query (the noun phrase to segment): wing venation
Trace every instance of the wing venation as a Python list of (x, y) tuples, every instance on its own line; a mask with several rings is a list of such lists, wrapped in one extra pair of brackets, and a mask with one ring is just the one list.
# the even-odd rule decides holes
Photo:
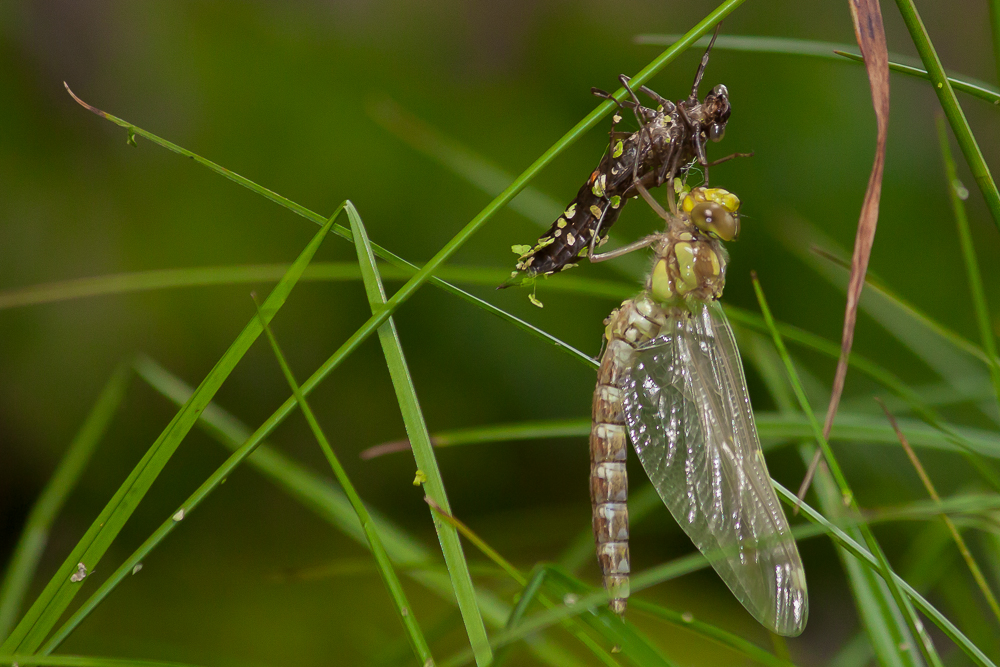
[(678, 523), (707, 558), (737, 598), (759, 621), (779, 634), (793, 636), (802, 632), (809, 614), (805, 577), (798, 551), (770, 480), (756, 431), (739, 354), (729, 324), (717, 303), (699, 307), (692, 316), (670, 318), (660, 335), (638, 349), (623, 385), (623, 398), (628, 431), (641, 462), (662, 499)]

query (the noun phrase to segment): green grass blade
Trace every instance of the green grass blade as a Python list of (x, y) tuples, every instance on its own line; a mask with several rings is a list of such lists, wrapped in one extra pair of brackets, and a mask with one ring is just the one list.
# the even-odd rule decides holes
[(398, 617), (409, 637), (415, 655), (423, 665), (433, 665), (432, 655), (400, 582), (368, 511), (338, 459), (309, 405), (301, 391), (272, 331), (255, 300), (259, 318), (284, 375), (316, 439), (359, 520), (383, 581), (394, 603)]
[[(501, 424), (439, 432), (432, 436), (432, 443), (437, 447), (445, 447), (541, 439), (588, 436), (591, 428), (590, 418), (581, 418)], [(899, 446), (893, 428), (874, 414), (845, 412), (840, 415), (829, 439), (833, 441), (870, 443)], [(813, 437), (811, 425), (807, 417), (800, 413), (760, 411), (755, 413), (757, 429), (767, 451), (777, 442)], [(952, 452), (962, 451), (945, 434), (919, 420), (900, 418), (899, 423), (910, 442), (920, 447)], [(977, 453), (994, 458), (1000, 458), (1000, 434), (992, 430), (958, 427), (946, 422), (942, 425), (957, 434)], [(397, 441), (377, 446), (366, 451), (365, 458), (409, 450), (408, 441)]]
[(954, 90), (944, 71), (942, 64), (912, 0), (896, 0), (897, 6), (919, 55), (930, 76), (934, 89), (958, 143), (989, 209), (997, 228), (1000, 229), (1000, 193), (956, 97)]
[[(253, 318), (244, 328), (188, 401), (173, 418), (102, 511), (7, 640), (0, 647), (0, 651), (36, 651), (80, 589), (79, 580), (74, 581), (79, 567), (93, 570), (145, 494), (197, 420), (198, 416), (261, 332), (260, 320)], [(282, 306), (333, 224), (338, 209), (323, 228), (319, 230), (294, 263), (286, 275), (271, 292), (262, 308), (269, 321)]]
[(682, 613), (638, 599), (634, 599), (629, 602), (631, 610), (643, 613), (667, 622), (678, 627), (682, 627), (702, 636), (710, 638), (716, 643), (727, 647), (741, 654), (759, 664), (775, 667), (792, 667), (794, 663), (780, 658), (735, 634), (727, 632), (707, 623), (695, 619), (689, 614)]
[[(539, 332), (536, 328), (496, 307), (434, 276), (444, 262), (541, 170), (553, 158), (574, 143), (585, 130), (590, 128), (613, 108), (608, 101), (592, 113), (551, 148), (472, 221), (425, 266), (419, 268), (384, 248), (372, 244), (375, 254), (396, 266), (413, 268), (415, 272), (382, 312), (377, 315), (358, 332), (358, 339), (352, 342), (348, 351), (371, 335), (382, 322), (427, 281), (531, 333), (538, 334), (559, 348), (587, 362), (587, 356), (553, 337)], [(97, 115), (127, 130), (128, 134), (141, 136), (166, 149), (183, 156), (319, 225), (325, 224), (325, 217), (217, 164), (141, 128), (83, 102), (69, 91), (76, 101)], [(667, 51), (638, 75), (648, 79), (683, 51), (685, 47)], [(710, 16), (722, 17), (745, 0), (728, 0), (724, 5)], [(350, 232), (345, 227), (335, 224), (332, 231), (340, 236), (351, 241)], [(702, 21), (692, 32), (708, 30)], [(626, 92), (622, 89), (615, 94), (622, 100)]]
[[(861, 298), (861, 309), (871, 316), (960, 392), (968, 393), (967, 387), (978, 386), (983, 382), (989, 382), (989, 376), (964, 353), (969, 353), (986, 362), (987, 356), (981, 349), (927, 316), (894, 294), (876, 280), (872, 280)], [(817, 230), (803, 223), (785, 225), (779, 238), (783, 243), (837, 287), (843, 289), (845, 285), (846, 271), (842, 263), (833, 259), (824, 253), (820, 257), (806, 249), (817, 245), (829, 247), (835, 245)], [(959, 448), (974, 449), (956, 433), (944, 427), (941, 418), (912, 391), (888, 373), (878, 370), (879, 381), (909, 403), (925, 422), (941, 429)], [(1000, 477), (989, 466), (970, 453), (966, 458), (994, 488), (1000, 489)], [(993, 401), (978, 407), (989, 417), (995, 420), (1000, 419)], [(907, 321), (917, 323), (916, 327), (902, 326)], [(870, 364), (865, 364), (865, 371), (874, 370)]]
[(120, 365), (106, 383), (98, 398), (49, 481), (29, 513), (0, 585), (0, 641), (7, 638), (16, 621), (25, 595), (37, 569), (39, 561), (46, 546), (51, 525), (61, 510), (68, 496), (72, 492), (123, 399), (132, 375), (127, 365)]
[[(863, 58), (854, 52), (858, 49), (856, 44), (838, 43), (777, 37), (748, 36), (740, 35), (719, 35), (712, 49), (748, 52), (815, 57), (834, 61), (863, 63)], [(1000, 104), (1000, 91), (990, 84), (961, 74), (961, 78), (949, 76), (949, 80), (955, 89), (994, 104)], [(897, 54), (890, 53), (889, 70), (912, 77), (930, 80), (927, 71), (906, 63), (910, 58)], [(664, 45), (673, 43), (679, 36), (670, 34), (662, 35), (649, 34), (636, 36), (635, 41), (640, 44)], [(707, 46), (708, 39), (701, 39), (696, 46)]]
[[(962, 79), (949, 76), (947, 79), (955, 90), (965, 93), (996, 105), (1000, 105), (1000, 91), (987, 83), (963, 75)], [(928, 81), (932, 80), (930, 75), (925, 69), (896, 62), (889, 62), (889, 69), (898, 73)], [(837, 55), (854, 62), (863, 63), (863, 58), (857, 54), (838, 51)]]
[[(513, 627), (522, 614), (523, 610), (537, 591), (534, 587), (544, 583), (544, 568), (530, 580), (496, 550), (467, 526), (449, 513), (445, 512), (426, 496), (425, 500), (440, 517), (451, 525), (482, 553), (493, 562), (510, 578), (522, 588), (522, 598), (512, 612), (505, 626), (507, 628)], [(582, 630), (574, 619), (569, 619), (562, 625), (603, 662), (610, 667), (617, 667), (617, 662)], [(538, 600), (550, 609), (555, 606), (546, 596), (538, 594)], [(492, 664), (496, 665), (496, 658)]]
[[(822, 428), (815, 416), (802, 389), (797, 373), (772, 317), (759, 281), (754, 274), (753, 279), (754, 288), (763, 316), (771, 331), (777, 350), (783, 361), (791, 384), (801, 409), (808, 418), (816, 440), (823, 452), (824, 458), (846, 506), (856, 514), (860, 513), (856, 500), (827, 440), (824, 436)], [(910, 601), (902, 592), (892, 577), (891, 569), (885, 556), (867, 524), (863, 520), (858, 522), (858, 527), (872, 553), (876, 556), (879, 568), (897, 606), (903, 613), (903, 618), (911, 635), (919, 640), (918, 645), (926, 661), (935, 667), (941, 667), (942, 663), (930, 637), (917, 617)], [(894, 637), (902, 634), (901, 627)], [(886, 611), (892, 610), (885, 604)]]
[[(213, 403), (200, 416), (199, 425), (207, 434), (226, 448), (244, 456), (250, 465), (295, 500), (363, 547), (368, 544), (356, 515), (345, 495), (327, 480), (263, 443), (264, 431), (254, 432), (232, 415)], [(419, 540), (374, 510), (369, 510), (386, 550), (393, 561), (408, 577), (448, 602), (455, 603), (452, 586), (446, 572), (437, 570), (438, 561), (432, 551)], [(157, 391), (176, 404), (184, 404), (193, 390), (177, 377), (148, 358), (140, 358), (136, 365), (137, 374)], [(510, 613), (510, 606), (499, 600), (489, 591), (479, 590), (478, 595), (479, 607), (486, 621), (493, 627), (503, 627)], [(555, 666), (576, 664), (559, 646), (541, 637), (529, 640), (529, 649), (541, 660)], [(143, 557), (137, 552), (138, 559), (128, 559), (122, 569), (125, 574)], [(99, 591), (86, 603), (96, 605)]]
[(943, 120), (939, 116), (936, 121), (945, 169), (947, 188), (954, 213), (967, 272), (972, 299), (980, 332), (982, 346), (985, 353), (998, 404), (1000, 406), (1000, 359), (998, 359), (996, 343), (991, 325), (991, 319), (964, 204), (958, 190), (960, 186), (955, 163), (951, 153)]
[[(438, 467), (422, 412), (393, 319), (389, 317), (378, 329), (378, 333), (418, 470), (424, 477), (423, 488), (428, 498), (447, 513), (451, 512), (442, 476)], [(492, 662), (492, 652), (476, 599), (476, 595), (457, 530), (433, 511), (432, 517), (465, 626), (478, 665), (484, 666)], [(385, 308), (387, 301), (370, 244), (362, 222), (352, 205), (348, 205), (347, 210), (366, 290), (373, 315)]]
[[(892, 571), (891, 577), (918, 609), (935, 623), (974, 663), (983, 667), (997, 667), (994, 663), (949, 620), (908, 583)], [(879, 568), (878, 560), (864, 547), (806, 503), (802, 502), (800, 506), (801, 514), (813, 522), (821, 525), (838, 545), (843, 547), (864, 563), (873, 568)], [(781, 498), (790, 506), (796, 506), (799, 502), (795, 494), (772, 480), (773, 485)]]
[[(987, 357), (984, 351), (972, 342), (922, 312), (872, 275), (868, 279), (867, 287), (861, 301), (860, 308), (909, 348), (940, 375), (961, 387), (963, 378), (981, 374), (980, 367), (966, 356), (970, 355), (985, 362)], [(800, 220), (790, 221), (775, 230), (773, 236), (838, 290), (844, 291), (846, 287), (848, 266), (841, 258), (845, 255), (844, 250), (812, 224)], [(903, 326), (909, 322), (918, 326)]]
[[(664, 656), (661, 650), (644, 634), (602, 605), (590, 613), (581, 615), (578, 619), (603, 637), (613, 646), (620, 650), (619, 655), (638, 667), (674, 667), (674, 663)], [(547, 575), (543, 582), (543, 586), (550, 595), (556, 599), (565, 601), (574, 599), (594, 590), (566, 573), (557, 566), (544, 566), (547, 571)]]
[[(198, 286), (242, 284), (277, 281), (289, 267), (284, 264), (244, 265), (158, 270), (60, 281), (0, 291), (0, 310), (72, 299), (162, 289)], [(508, 270), (476, 267), (442, 267), (431, 283), (516, 326), (584, 363), (596, 368), (597, 361), (563, 341), (519, 318), (447, 282), (443, 278), (471, 284), (495, 286), (509, 276)], [(635, 292), (634, 288), (609, 281), (572, 277), (567, 280), (554, 281), (548, 287), (557, 291), (571, 291), (619, 299), (625, 298)], [(317, 262), (306, 269), (301, 281), (336, 281), (361, 280), (360, 270), (356, 263)], [(417, 266), (395, 256), (389, 256), (395, 264), (381, 269), (384, 279), (407, 280), (417, 271)]]

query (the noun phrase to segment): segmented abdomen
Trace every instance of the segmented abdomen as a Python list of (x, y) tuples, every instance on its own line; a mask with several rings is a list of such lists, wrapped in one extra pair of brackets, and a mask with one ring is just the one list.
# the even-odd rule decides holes
[(656, 336), (666, 320), (663, 310), (644, 294), (627, 301), (610, 315), (606, 322), (607, 348), (602, 358), (593, 400), (592, 428), (590, 437), (593, 526), (598, 560), (602, 571), (604, 584), (611, 597), (609, 604), (611, 610), (620, 615), (624, 614), (629, 593), (630, 561), (628, 543), (629, 532), (627, 502), (628, 489), (626, 467), (628, 441), (621, 396), (622, 382), (630, 366), (636, 346)]

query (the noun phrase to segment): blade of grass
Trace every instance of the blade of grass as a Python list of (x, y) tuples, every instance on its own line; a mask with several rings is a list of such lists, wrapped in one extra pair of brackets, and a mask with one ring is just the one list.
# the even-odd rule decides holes
[[(923, 665), (914, 651), (901, 651), (900, 646), (913, 646), (913, 641), (885, 582), (872, 570), (864, 566), (840, 546), (835, 546), (853, 596), (859, 619), (869, 642), (865, 643), (884, 667), (902, 667), (906, 665)], [(758, 343), (750, 348), (751, 359), (768, 370), (763, 374), (781, 413), (797, 413), (799, 408), (784, 365), (785, 361), (775, 349), (773, 343), (765, 345), (760, 337), (754, 336)], [(856, 539), (864, 539), (856, 525), (859, 516), (846, 520), (843, 516), (843, 498), (826, 467), (819, 467), (813, 488), (825, 512), (831, 516), (837, 516), (845, 530)], [(815, 460), (818, 449), (810, 440), (802, 439), (798, 448), (804, 464), (808, 466)], [(805, 532), (801, 525), (794, 533), (800, 541)], [(878, 519), (870, 515), (867, 519), (870, 523)], [(808, 375), (800, 373), (800, 379)]]
[[(788, 377), (801, 409), (807, 415), (814, 432), (814, 436), (822, 451), (823, 456), (840, 492), (845, 506), (849, 508), (855, 516), (860, 514), (857, 502), (827, 440), (828, 428), (821, 429), (803, 391), (796, 372), (769, 310), (762, 288), (756, 274), (753, 274), (753, 285), (764, 319), (768, 324), (778, 352), (784, 363)], [(901, 612), (911, 635), (918, 640), (917, 644), (925, 660), (934, 667), (943, 665), (930, 637), (917, 617), (910, 600), (903, 595), (902, 591), (893, 578), (891, 569), (885, 556), (866, 523), (860, 519), (858, 527), (866, 542), (871, 553), (875, 554), (879, 569), (888, 586), (893, 599)]]
[(938, 115), (936, 121), (949, 194), (957, 226), (968, 277), (970, 291), (980, 332), (981, 342), (999, 406), (1000, 406), (1000, 362), (992, 329), (989, 309), (986, 299), (974, 246), (964, 205), (958, 191), (960, 184), (955, 163), (952, 156), (943, 119)]
[[(982, 667), (996, 667), (994, 663), (949, 620), (906, 581), (890, 570), (892, 579), (913, 602), (916, 607), (929, 618), (976, 664)], [(801, 515), (823, 527), (837, 544), (845, 548), (863, 563), (882, 572), (877, 558), (864, 547), (806, 503), (801, 502)], [(793, 507), (800, 502), (795, 494), (773, 480), (772, 484), (786, 504)]]
[[(440, 448), (475, 444), (572, 437), (585, 437), (589, 434), (591, 425), (589, 417), (571, 420), (558, 420), (488, 425), (480, 427), (439, 432), (432, 437), (432, 444)], [(897, 445), (898, 441), (892, 428), (875, 415), (864, 413), (843, 413), (832, 431), (830, 441), (857, 442)], [(764, 450), (772, 448), (776, 442), (812, 437), (811, 425), (806, 416), (800, 413), (774, 412), (755, 412), (755, 419), (760, 437), (765, 441)], [(937, 429), (926, 426), (923, 422), (911, 419), (901, 419), (900, 423), (911, 442), (917, 446), (953, 452), (962, 450)], [(946, 428), (953, 429), (978, 453), (1000, 459), (1000, 435), (993, 431), (960, 427), (945, 423)], [(369, 453), (376, 449), (376, 455), (406, 451), (405, 441), (397, 441), (365, 450), (362, 458), (374, 458)]]
[[(961, 354), (941, 343), (945, 341), (971, 354), (976, 349), (984, 360), (985, 354), (971, 343), (960, 344), (961, 337), (949, 331), (894, 295), (884, 287), (873, 284), (864, 294), (861, 306), (865, 311), (914, 352), (926, 363), (960, 390), (971, 382), (977, 386), (981, 380), (988, 382), (988, 376)], [(875, 371), (874, 378), (909, 403), (923, 420), (942, 431), (957, 447), (973, 450), (956, 432), (944, 426), (943, 420), (910, 389), (889, 373), (865, 364), (866, 372)], [(828, 263), (816, 263), (814, 253), (805, 253), (803, 249), (823, 236), (816, 230), (804, 225), (785, 225), (781, 239), (794, 251), (838, 287), (842, 287), (839, 270), (843, 268), (838, 262)], [(966, 458), (994, 488), (1000, 489), (1000, 478), (990, 467), (973, 455)], [(901, 327), (900, 314), (921, 325), (917, 327)], [(984, 413), (995, 419), (995, 410), (984, 409)], [(817, 350), (824, 345), (814, 340)], [(980, 407), (996, 408), (991, 401), (988, 406)], [(829, 259), (829, 255), (823, 254), (822, 258)], [(835, 266), (838, 273), (831, 271)]]
[[(265, 431), (254, 432), (233, 416), (212, 402), (203, 412), (198, 424), (209, 436), (236, 454), (229, 458), (237, 463), (247, 457), (249, 464), (292, 498), (362, 546), (368, 545), (357, 517), (345, 495), (328, 481), (263, 443)], [(451, 604), (455, 602), (452, 586), (446, 573), (435, 568), (438, 562), (428, 547), (376, 511), (370, 510), (388, 555), (410, 578)], [(136, 362), (136, 373), (157, 391), (176, 404), (183, 404), (193, 392), (191, 388), (150, 359), (141, 357)], [(57, 635), (66, 636), (72, 620), (82, 620), (81, 613), (96, 606), (120, 581), (110, 581), (116, 577), (124, 577), (149, 552), (139, 548), (60, 630)], [(503, 627), (511, 608), (488, 591), (481, 590), (477, 592), (479, 606), (486, 620), (494, 627)], [(575, 663), (560, 647), (539, 636), (529, 640), (529, 649), (541, 660), (557, 667)], [(220, 468), (219, 479), (224, 479), (230, 469), (228, 462)], [(190, 506), (191, 498), (183, 506)]]
[[(864, 632), (862, 636), (868, 638), (866, 645), (878, 658), (878, 663), (884, 667), (901, 667), (920, 664), (912, 652), (901, 655), (898, 646), (913, 639), (903, 632), (902, 623), (896, 620), (898, 614), (886, 585), (875, 573), (861, 564), (841, 547), (834, 547), (845, 573)], [(771, 341), (766, 342), (762, 335), (754, 333), (746, 352), (761, 374), (781, 414), (802, 416), (782, 359)], [(813, 487), (824, 511), (833, 516), (843, 515), (841, 497), (825, 467), (816, 471)], [(806, 466), (810, 466), (818, 449), (810, 440), (804, 438), (799, 441), (799, 451)], [(845, 526), (845, 530), (853, 536), (862, 539), (856, 526)], [(802, 525), (794, 531), (797, 540), (802, 540)], [(842, 426), (845, 416), (842, 410), (839, 421)]]
[(957, 99), (953, 88), (946, 76), (940, 59), (933, 46), (926, 29), (912, 0), (896, 0), (896, 4), (924, 66), (928, 70), (933, 87), (958, 143), (990, 211), (997, 228), (1000, 229), (1000, 196), (996, 184)]
[[(530, 606), (538, 597), (547, 572), (545, 568), (535, 566), (529, 574), (526, 583), (519, 594), (515, 605), (504, 627), (509, 628), (515, 627), (522, 619)], [(509, 644), (496, 650), (493, 667), (501, 667), (506, 663), (514, 648), (513, 644)], [(606, 651), (603, 656), (598, 656), (606, 667), (621, 667)]]
[(359, 520), (383, 581), (393, 601), (397, 615), (409, 638), (415, 655), (422, 664), (429, 667), (435, 662), (400, 582), (368, 511), (338, 459), (301, 390), (288, 363), (281, 351), (273, 332), (265, 319), (256, 298), (254, 300), (262, 326), (283, 373), (313, 434), (316, 439)]
[[(839, 62), (863, 64), (864, 58), (854, 52), (855, 46), (850, 44), (767, 36), (729, 35), (719, 35), (712, 49), (746, 52), (814, 57)], [(1000, 104), (1000, 90), (985, 82), (966, 75), (953, 75), (948, 78), (955, 89), (994, 104)], [(930, 80), (927, 71), (907, 63), (911, 58), (890, 52), (888, 65), (890, 70), (912, 77)], [(673, 43), (680, 36), (671, 34), (645, 34), (636, 36), (634, 41), (638, 44), (663, 45)], [(708, 39), (703, 38), (693, 46), (707, 46)]]
[(789, 660), (783, 659), (738, 636), (696, 619), (688, 613), (682, 613), (638, 599), (630, 600), (630, 609), (665, 621), (675, 626), (688, 629), (697, 634), (711, 639), (716, 643), (738, 652), (760, 664), (775, 667), (790, 667), (795, 664)]
[[(199, 415), (261, 332), (260, 321), (253, 317), (185, 404), (178, 412), (133, 470), (67, 558), (13, 632), (0, 647), (0, 651), (14, 651), (33, 652), (38, 648), (81, 588), (78, 573), (92, 571), (196, 421)], [(263, 310), (269, 321), (283, 305), (332, 225), (338, 209), (323, 228), (318, 231), (265, 301)]]
[[(0, 310), (85, 298), (133, 293), (163, 289), (276, 282), (288, 269), (289, 264), (257, 264), (154, 270), (74, 279), (44, 283), (0, 291)], [(634, 293), (636, 288), (623, 283), (597, 279), (561, 275), (559, 280), (553, 280), (546, 284), (547, 289), (582, 293), (593, 296), (623, 299)], [(440, 278), (463, 283), (493, 287), (509, 275), (509, 270), (472, 266), (450, 265), (441, 268), (437, 274)], [(300, 281), (356, 281), (361, 279), (360, 269), (355, 262), (314, 262), (304, 273)], [(407, 280), (417, 271), (414, 265), (384, 265), (379, 268), (385, 281)]]
[[(500, 646), (525, 638), (568, 617), (585, 612), (592, 608), (607, 604), (608, 599), (606, 591), (596, 591), (582, 596), (568, 604), (536, 614), (515, 627), (496, 633), (492, 639), (493, 646)], [(863, 565), (880, 573), (878, 561), (865, 547), (806, 503), (801, 502), (802, 513), (815, 525), (809, 526), (797, 526), (792, 530), (797, 540), (810, 536), (826, 534), (839, 546), (843, 547)], [(996, 667), (993, 662), (946, 617), (897, 574), (892, 571), (891, 576), (910, 598), (921, 612), (925, 614), (977, 664), (983, 667)], [(635, 592), (680, 576), (708, 567), (708, 562), (702, 554), (697, 552), (632, 576), (631, 589)], [(796, 495), (772, 479), (772, 484), (780, 496), (792, 508), (799, 502)]]
[[(422, 475), (422, 485), (427, 496), (446, 512), (451, 513), (444, 482), (437, 464), (423, 415), (393, 319), (389, 317), (378, 329), (378, 333), (418, 470), (418, 476)], [(477, 605), (475, 590), (456, 529), (432, 512), (434, 524), (476, 661), (481, 667), (490, 664), (493, 658), (484, 624)], [(347, 209), (366, 292), (374, 315), (385, 308), (387, 300), (364, 225), (352, 205)]]
[[(427, 281), (529, 332), (540, 336), (560, 349), (586, 361), (589, 357), (551, 336), (544, 334), (526, 322), (434, 276), (444, 262), (541, 170), (549, 161), (577, 140), (583, 132), (591, 127), (614, 107), (602, 105), (552, 147), (471, 222), (423, 267), (418, 267), (383, 248), (373, 245), (375, 254), (396, 266), (413, 268), (415, 272), (400, 291), (391, 299), (386, 309), (375, 316), (359, 330), (357, 342), (363, 342), (393, 312)], [(139, 135), (166, 149), (188, 158), (313, 222), (323, 225), (324, 217), (215, 163), (80, 100), (67, 86), (67, 90), (79, 104), (99, 116), (127, 130), (130, 135)], [(682, 52), (681, 48), (668, 51), (641, 72), (647, 79)], [(333, 232), (351, 241), (350, 232), (342, 226), (334, 224)], [(726, 14), (745, 0), (727, 0)], [(615, 94), (623, 98), (625, 91), (620, 90)], [(691, 33), (702, 29), (700, 23)]]
[[(540, 586), (544, 581), (544, 576), (534, 577), (530, 580), (511, 563), (466, 525), (439, 506), (431, 499), (425, 496), (425, 500), (435, 513), (452, 526), (488, 558), (495, 563), (522, 588), (522, 598), (509, 617), (505, 627), (513, 627), (523, 613), (522, 603), (526, 606), (537, 591), (533, 589), (532, 582), (536, 582)], [(613, 667), (619, 665), (605, 650), (588, 636), (579, 626), (574, 619), (567, 619), (563, 626), (607, 666)], [(538, 594), (539, 601), (548, 608), (552, 608), (556, 605), (543, 595)]]
[(0, 641), (6, 639), (14, 625), (25, 595), (36, 572), (38, 564), (47, 543), (50, 527), (78, 481), (123, 399), (132, 374), (128, 366), (121, 364), (112, 374), (67, 450), (58, 466), (29, 513), (0, 585)]
[[(965, 93), (996, 105), (1000, 105), (1000, 92), (988, 84), (973, 78), (964, 76), (960, 79), (949, 76), (947, 80), (951, 83), (955, 90)], [(924, 69), (900, 63), (890, 62), (889, 66), (890, 70), (912, 77), (928, 81), (932, 80), (928, 72)], [(857, 54), (835, 51), (836, 55), (845, 58), (849, 61), (864, 63), (863, 58)]]
[[(1000, 607), (983, 574), (954, 523), (946, 514), (942, 513), (941, 517), (952, 536), (975, 581), (998, 621), (1000, 624)], [(880, 401), (878, 401), (896, 433), (900, 443), (918, 474), (928, 494), (936, 504), (940, 504), (941, 500), (932, 482), (923, 467), (918, 457), (911, 447), (905, 436), (899, 428), (895, 418), (885, 405)]]

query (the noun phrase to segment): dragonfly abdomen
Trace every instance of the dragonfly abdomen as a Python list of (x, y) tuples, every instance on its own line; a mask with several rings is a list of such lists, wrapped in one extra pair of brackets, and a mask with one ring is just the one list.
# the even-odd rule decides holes
[(664, 322), (663, 310), (644, 295), (623, 303), (607, 320), (607, 349), (603, 355), (593, 400), (593, 414), (590, 440), (591, 462), (591, 491), (594, 531), (597, 555), (605, 586), (611, 597), (609, 607), (620, 616), (624, 614), (629, 593), (630, 558), (628, 545), (629, 533), (627, 502), (628, 486), (626, 468), (628, 441), (622, 402), (621, 383), (630, 364), (636, 345), (652, 338), (658, 333)]

